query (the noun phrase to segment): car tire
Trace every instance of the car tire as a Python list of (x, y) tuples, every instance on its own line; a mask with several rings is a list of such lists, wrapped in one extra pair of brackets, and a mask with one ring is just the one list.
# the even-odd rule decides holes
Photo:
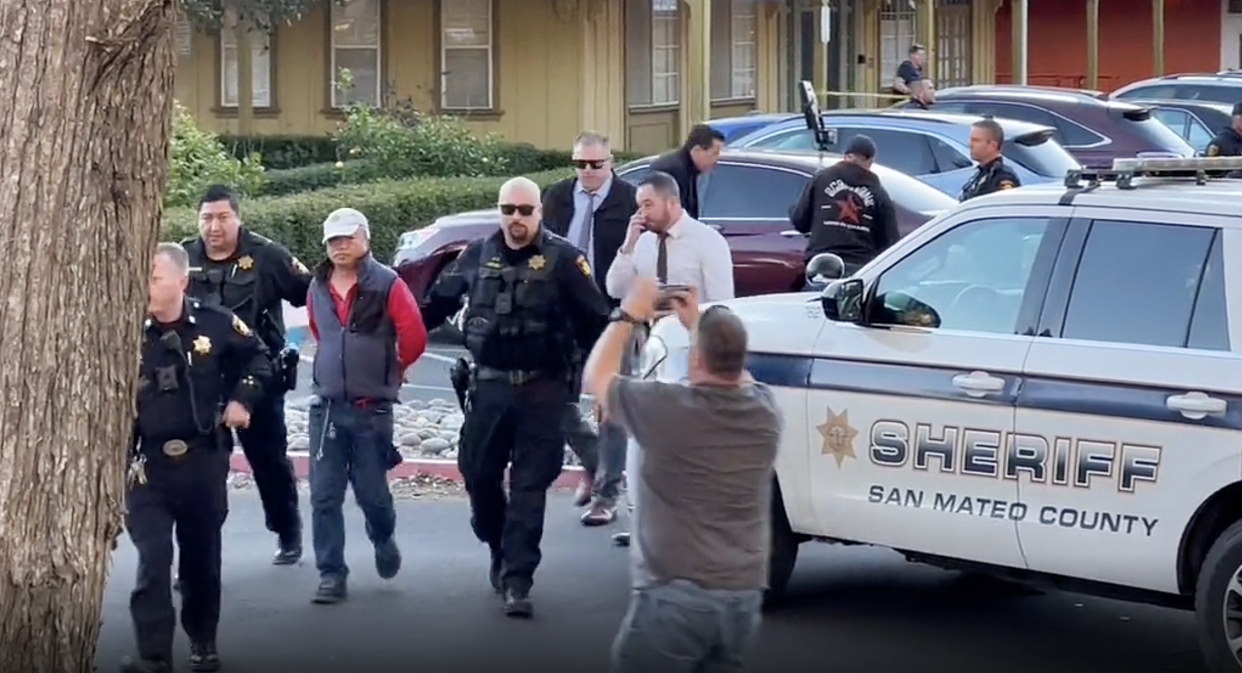
[(1201, 650), (1210, 670), (1214, 673), (1239, 673), (1242, 669), (1238, 655), (1231, 651), (1229, 643), (1231, 633), (1235, 638), (1242, 634), (1242, 618), (1232, 625), (1226, 624), (1225, 613), (1229, 605), (1235, 606), (1235, 611), (1242, 610), (1242, 589), (1231, 591), (1230, 586), (1242, 571), (1242, 521), (1238, 521), (1228, 528), (1216, 539), (1205, 558), (1196, 585), (1194, 606)]
[(792, 529), (788, 520), (779, 483), (774, 483), (772, 503), (771, 536), (769, 554), (768, 587), (765, 591), (763, 603), (765, 609), (777, 607), (785, 598), (787, 586), (793, 572), (802, 540)]

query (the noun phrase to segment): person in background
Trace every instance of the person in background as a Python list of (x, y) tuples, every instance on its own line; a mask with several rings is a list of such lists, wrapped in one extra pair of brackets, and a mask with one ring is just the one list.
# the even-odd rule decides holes
[(791, 211), (790, 220), (794, 229), (809, 236), (805, 258), (807, 262), (817, 254), (830, 253), (839, 256), (845, 265), (845, 274), (852, 274), (899, 239), (895, 210), (895, 206), (875, 173), (870, 170), (876, 155), (875, 143), (866, 135), (855, 135), (847, 142), (842, 160), (819, 170), (807, 185)]
[(605, 414), (623, 426), (641, 448), (636, 471), (630, 474), (631, 488), (637, 495), (629, 607), (612, 648), (612, 673), (645, 673), (649, 671), (744, 670), (760, 624), (763, 592), (767, 585), (775, 457), (781, 440), (782, 418), (772, 392), (746, 373), (747, 333), (740, 319), (724, 306), (713, 306), (701, 314), (693, 289), (671, 296), (678, 318), (689, 334), (688, 384), (633, 379), (621, 373), (621, 362), (632, 340), (634, 327), (653, 319), (660, 290), (651, 279), (641, 279), (631, 286), (618, 314), (591, 352), (584, 375), (584, 389), (598, 400)]
[(892, 86), (893, 92), (901, 94), (912, 94), (912, 88), (914, 84), (923, 80), (922, 67), (925, 51), (922, 45), (915, 43), (908, 48), (908, 58), (898, 66)]
[(929, 80), (923, 79), (912, 83), (910, 87), (911, 101), (916, 105), (918, 109), (929, 110), (935, 105), (935, 89), (934, 84)]
[(978, 163), (977, 171), (965, 184), (959, 198), (962, 202), (975, 197), (1015, 188), (1021, 185), (1016, 173), (1005, 165), (1001, 151), (1004, 141), (1004, 131), (998, 123), (990, 119), (984, 119), (972, 124), (969, 141), (970, 157)]
[[(550, 232), (565, 237), (585, 254), (590, 267), (608, 269), (625, 239), (630, 220), (637, 207), (634, 186), (615, 175), (609, 137), (588, 130), (580, 134), (572, 146), (572, 160), (576, 175), (551, 185), (542, 196), (543, 224)], [(625, 459), (625, 435), (607, 421), (601, 422), (598, 434), (587, 425), (577, 402), (580, 395), (576, 394), (566, 410), (564, 422), (567, 441), (582, 463), (584, 474), (575, 497), (575, 506), (587, 507), (581, 518), (583, 525), (598, 526), (615, 520), (615, 504), (619, 494)], [(607, 292), (603, 274), (593, 276), (602, 294)]]
[(700, 195), (705, 189), (705, 181), (719, 159), (725, 143), (725, 137), (723, 133), (706, 124), (696, 124), (691, 129), (681, 148), (664, 154), (651, 163), (650, 168), (652, 172), (663, 172), (673, 177), (678, 187), (681, 207), (691, 218), (700, 218)]
[(425, 352), (428, 334), (411, 291), (395, 272), (371, 256), (369, 222), (359, 210), (344, 208), (333, 211), (323, 223), (323, 241), (329, 257), (317, 268), (306, 299), (309, 329), (318, 346), (313, 365), (313, 401), (309, 409), (310, 463), (309, 472), (313, 543), (320, 580), (312, 601), (321, 604), (334, 604), (346, 599), (349, 569), (344, 559), (345, 533), (343, 506), (347, 487), (352, 484), (355, 498), (363, 513), (378, 575), (386, 580), (397, 576), (403, 560), (395, 538), (396, 513), (386, 473), (402, 461), (393, 441), (394, 429), (393, 405), (398, 403), (405, 371)]
[(1212, 139), (1204, 149), (1204, 154), (1209, 157), (1224, 156), (1242, 156), (1242, 101), (1233, 105), (1230, 126), (1219, 131)]

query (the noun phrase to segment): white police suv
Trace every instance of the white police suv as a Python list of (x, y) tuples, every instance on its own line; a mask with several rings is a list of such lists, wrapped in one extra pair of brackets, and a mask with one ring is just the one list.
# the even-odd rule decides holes
[[(778, 459), (770, 598), (779, 597), (789, 579), (800, 543), (810, 540), (872, 544), (895, 548), (911, 560), (953, 568), (985, 569), (1015, 579), (1195, 609), (1204, 652), (1214, 672), (1242, 670), (1242, 180), (1208, 177), (1242, 169), (1240, 158), (1118, 160), (1111, 171), (1074, 171), (1063, 184), (1031, 186), (973, 199), (921, 227), (848, 279), (836, 281), (820, 296), (805, 293), (761, 296), (724, 302), (742, 317), (750, 333), (749, 371), (772, 387), (783, 409), (787, 429)], [(684, 377), (686, 334), (673, 318), (657, 324), (647, 350), (644, 375), (675, 381)]]

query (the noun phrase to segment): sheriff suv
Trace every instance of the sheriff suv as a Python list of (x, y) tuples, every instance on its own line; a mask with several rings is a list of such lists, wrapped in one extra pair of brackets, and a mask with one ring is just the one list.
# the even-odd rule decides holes
[[(789, 293), (725, 301), (746, 323), (750, 337), (749, 370), (775, 392), (787, 423), (776, 471), (769, 599), (781, 597), (802, 543), (810, 540), (887, 546), (915, 561), (1195, 610), (1203, 651), (1214, 672), (1242, 672), (1242, 210), (1242, 180), (1217, 177), (1242, 168), (1240, 158), (1118, 159), (1109, 170), (1071, 171), (1064, 182), (1031, 186), (970, 200), (916, 230), (849, 278), (836, 280), (822, 293)], [(672, 382), (685, 378), (687, 335), (674, 319), (658, 323), (643, 358), (642, 375)]]

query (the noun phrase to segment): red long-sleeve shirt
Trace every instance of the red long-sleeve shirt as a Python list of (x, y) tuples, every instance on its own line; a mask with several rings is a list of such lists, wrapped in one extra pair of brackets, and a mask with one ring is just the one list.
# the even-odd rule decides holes
[[(397, 336), (397, 354), (402, 373), (425, 352), (427, 342), (427, 332), (417, 303), (408, 286), (398, 277), (394, 281), (388, 297), (387, 313), (394, 326)], [(357, 293), (357, 283), (352, 286), (343, 298), (329, 282), (327, 286), (333, 301), (336, 314), (342, 325), (347, 324), (350, 307)], [(308, 291), (306, 306), (309, 330), (317, 343), (319, 338), (315, 321), (311, 295)]]

